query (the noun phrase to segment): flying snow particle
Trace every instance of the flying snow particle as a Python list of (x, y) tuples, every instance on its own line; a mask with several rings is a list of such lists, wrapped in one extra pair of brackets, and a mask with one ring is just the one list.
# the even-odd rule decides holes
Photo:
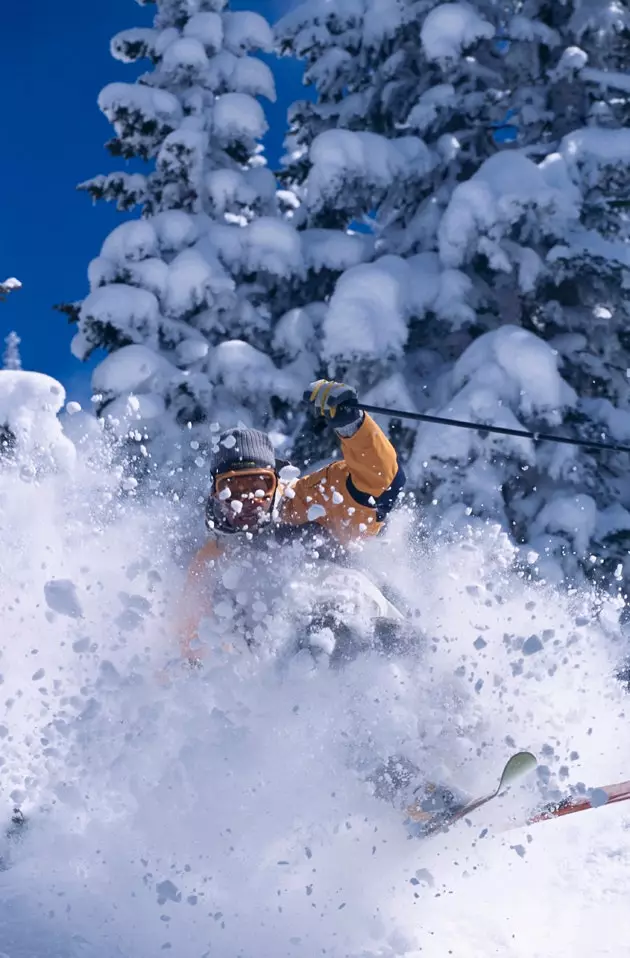
[(75, 584), (71, 580), (55, 579), (47, 582), (44, 587), (45, 600), (49, 608), (54, 612), (74, 618), (80, 618), (84, 615), (77, 596)]
[(281, 468), (278, 475), (281, 481), (287, 483), (299, 478), (300, 474), (300, 470), (296, 467), (292, 465), (288, 464)]

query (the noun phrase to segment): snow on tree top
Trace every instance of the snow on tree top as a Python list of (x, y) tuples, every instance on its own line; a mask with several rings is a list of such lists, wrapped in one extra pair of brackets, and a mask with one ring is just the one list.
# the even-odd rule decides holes
[(241, 340), (228, 340), (217, 346), (211, 355), (210, 368), (212, 380), (225, 387), (233, 394), (241, 397), (260, 400), (260, 395), (272, 395), (282, 398), (297, 398), (303, 390), (303, 383), (296, 382), (284, 371), (278, 370), (269, 356)]
[[(113, 334), (125, 340), (148, 344), (153, 348), (158, 349), (158, 329), (159, 305), (155, 296), (148, 291), (121, 283), (116, 283), (95, 290), (83, 301), (80, 312), (80, 322), (96, 323), (103, 328), (110, 328)], [(86, 358), (91, 350), (89, 339), (84, 338), (81, 331), (74, 338), (72, 344), (73, 354), (80, 358)]]
[(93, 372), (92, 384), (95, 391), (108, 395), (114, 395), (121, 392), (137, 392), (148, 391), (159, 382), (179, 376), (179, 371), (166, 359), (153, 350), (141, 344), (134, 344), (123, 347), (106, 357)]
[(274, 44), (273, 32), (267, 20), (261, 15), (251, 11), (229, 11), (224, 15), (225, 45), (232, 53), (241, 54), (251, 51), (260, 50), (267, 53), (272, 52)]
[(456, 324), (473, 321), (476, 315), (467, 302), (470, 295), (471, 282), (465, 275), (454, 270), (442, 271), (436, 253), (421, 253), (407, 259), (388, 254), (372, 263), (359, 265), (346, 270), (338, 281), (324, 320), (323, 358), (352, 357), (375, 361), (401, 355), (408, 337), (408, 324), (410, 317), (421, 318), (430, 310)]
[(250, 94), (240, 93), (227, 93), (217, 99), (212, 116), (213, 132), (222, 145), (227, 146), (235, 139), (244, 141), (252, 146), (266, 134), (268, 126), (264, 112), (259, 103)]
[(547, 168), (543, 163), (539, 166), (522, 153), (511, 151), (496, 154), (485, 161), (472, 177), (455, 188), (439, 227), (439, 241), (440, 257), (445, 265), (459, 267), (476, 251), (484, 252), (494, 269), (509, 272), (512, 267), (505, 248), (498, 243), (513, 224), (536, 208), (544, 211), (546, 228), (563, 235), (569, 224), (579, 219), (580, 195), (566, 176), (561, 180), (559, 172), (552, 166), (547, 177)]
[[(521, 437), (490, 433), (482, 438), (475, 431), (452, 428), (431, 424), (423, 424), (419, 429), (413, 452), (409, 460), (409, 475), (416, 481), (420, 480), (427, 466), (433, 459), (442, 462), (456, 462), (466, 465), (477, 458), (488, 459), (489, 449), (498, 450), (532, 466), (537, 461), (533, 440)], [(469, 422), (486, 423), (509, 429), (522, 430), (523, 425), (509, 407), (500, 403), (492, 382), (487, 382), (481, 376), (469, 382), (450, 401), (434, 411), (437, 415)]]
[(560, 146), (560, 152), (572, 172), (585, 182), (587, 186), (596, 185), (601, 177), (601, 168), (605, 166), (619, 166), (625, 169), (630, 166), (630, 129), (604, 129), (596, 127), (586, 127), (571, 132), (562, 139)]
[[(131, 119), (134, 115), (143, 117), (145, 135), (155, 147), (159, 144), (164, 135), (179, 126), (183, 115), (181, 105), (177, 97), (165, 90), (144, 85), (117, 82), (108, 85), (101, 91), (98, 101), (100, 108), (114, 126), (118, 135), (123, 135), (126, 131), (120, 118), (122, 113), (128, 117), (126, 122), (130, 124), (129, 134), (132, 135)], [(155, 126), (155, 132), (149, 137), (147, 126), (152, 122)]]
[(373, 254), (375, 246), (374, 237), (364, 234), (342, 232), (338, 230), (316, 229), (308, 229), (299, 233), (302, 243), (304, 260), (307, 267), (318, 272), (323, 269), (338, 270), (344, 270), (370, 259)]
[(224, 34), (223, 19), (217, 12), (202, 12), (194, 15), (186, 22), (183, 32), (184, 36), (194, 38), (203, 44), (207, 53), (213, 55), (219, 52), (223, 45)]
[(556, 352), (545, 342), (525, 329), (508, 325), (479, 336), (468, 348), (455, 364), (452, 375), (455, 388), (460, 389), (476, 378), (492, 389), (503, 404), (508, 404), (525, 416), (541, 416), (553, 425), (562, 422), (562, 411), (575, 406), (577, 399), (575, 391), (563, 380), (558, 371), (558, 358)]
[(472, 5), (454, 2), (442, 4), (429, 11), (421, 27), (421, 40), (427, 60), (438, 61), (458, 60), (464, 50), (481, 38), (492, 39), (495, 34), (494, 26), (479, 15)]
[(581, 78), (592, 82), (604, 88), (610, 88), (630, 93), (630, 73), (624, 73), (617, 71), (602, 70), (586, 67), (580, 74)]
[(203, 43), (194, 37), (176, 37), (166, 48), (162, 56), (161, 71), (166, 81), (175, 84), (200, 81), (210, 63)]
[(337, 129), (325, 131), (314, 139), (310, 152), (312, 166), (306, 181), (306, 200), (310, 209), (317, 209), (325, 205), (328, 200), (347, 191), (349, 179), (359, 181), (365, 189), (386, 189), (394, 180), (412, 177), (421, 178), (433, 168), (435, 161), (424, 141), (417, 137), (406, 136), (391, 140), (371, 132), (355, 132)]
[(137, 261), (154, 256), (158, 253), (158, 242), (154, 224), (147, 220), (137, 220), (124, 223), (113, 230), (106, 239), (101, 249), (101, 256), (114, 262), (120, 264), (130, 261)]
[(244, 231), (245, 247), (244, 245), (245, 256), (244, 263), (247, 271), (256, 271), (261, 270), (279, 276), (287, 277), (301, 272), (303, 267), (302, 250), (300, 236), (290, 223), (274, 217), (257, 217)]
[(157, 31), (151, 28), (132, 28), (120, 32), (111, 39), (110, 51), (113, 58), (124, 63), (131, 63), (149, 56), (153, 53), (156, 39), (158, 35)]

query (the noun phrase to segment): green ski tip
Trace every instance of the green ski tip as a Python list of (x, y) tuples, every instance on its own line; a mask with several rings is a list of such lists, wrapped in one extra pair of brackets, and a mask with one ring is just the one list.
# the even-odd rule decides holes
[(505, 766), (500, 780), (498, 792), (508, 786), (518, 778), (527, 773), (534, 770), (537, 765), (537, 759), (531, 752), (523, 751), (513, 755), (508, 761)]

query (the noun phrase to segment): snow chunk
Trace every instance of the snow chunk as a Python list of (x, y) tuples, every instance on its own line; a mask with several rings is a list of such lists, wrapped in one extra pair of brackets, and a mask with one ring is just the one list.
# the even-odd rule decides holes
[(0, 370), (0, 425), (6, 426), (15, 438), (17, 455), (45, 468), (50, 467), (66, 471), (73, 466), (76, 456), (75, 446), (63, 433), (57, 414), (64, 406), (66, 395), (63, 386), (53, 378), (43, 374), (18, 370)]
[(256, 50), (261, 50), (267, 53), (272, 53), (274, 46), (274, 40), (272, 28), (264, 17), (257, 13), (246, 11), (227, 12), (223, 17), (224, 31), (224, 46), (234, 54), (242, 54)]
[(22, 284), (17, 278), (13, 277), (9, 277), (4, 281), (0, 284), (0, 291), (5, 292), (9, 292), (17, 290), (22, 288)]
[(44, 584), (44, 592), (46, 603), (51, 610), (60, 614), (73, 618), (80, 618), (84, 615), (76, 591), (76, 586), (71, 580), (53, 579)]
[(152, 220), (138, 220), (123, 223), (112, 231), (103, 244), (101, 251), (102, 257), (118, 265), (124, 265), (127, 261), (136, 262), (156, 255), (158, 251), (158, 241)]
[(106, 420), (109, 428), (112, 433), (120, 438), (127, 436), (132, 429), (136, 430), (140, 427), (148, 430), (155, 421), (160, 422), (165, 412), (165, 402), (163, 396), (155, 393), (144, 393), (140, 395), (133, 395), (121, 396), (106, 405), (102, 413), (102, 418)]
[(80, 323), (95, 323), (107, 327), (112, 327), (119, 333), (131, 340), (146, 344), (157, 350), (158, 339), (159, 306), (156, 298), (151, 292), (122, 284), (114, 284), (94, 291), (83, 301), (80, 312)]
[(309, 521), (315, 521), (326, 516), (326, 510), (324, 506), (318, 503), (314, 503), (308, 508), (307, 513), (307, 517)]
[(563, 380), (558, 371), (558, 357), (548, 344), (527, 330), (510, 325), (505, 325), (497, 330), (486, 333), (476, 339), (466, 350), (456, 363), (453, 372), (453, 385), (458, 390), (474, 379), (495, 391), (496, 395), (525, 416), (543, 416), (549, 423), (557, 424), (562, 421), (562, 412), (577, 405), (577, 396), (573, 389)]
[(212, 54), (218, 53), (223, 45), (223, 23), (222, 18), (217, 12), (203, 12), (195, 14), (188, 19), (184, 27), (183, 36), (196, 39), (205, 47), (207, 53)]
[(229, 146), (235, 140), (248, 142), (261, 140), (268, 129), (264, 111), (258, 102), (250, 95), (243, 93), (227, 93), (218, 98), (214, 106), (212, 121), (214, 133), (222, 146)]
[(176, 368), (161, 355), (141, 344), (133, 344), (121, 348), (107, 356), (95, 369), (92, 376), (92, 385), (95, 392), (107, 395), (116, 395), (120, 393), (150, 390), (154, 383), (170, 379), (177, 374)]
[(311, 166), (306, 183), (306, 202), (310, 209), (317, 209), (324, 205), (327, 199), (342, 195), (348, 186), (348, 181), (356, 180), (363, 189), (387, 189), (397, 179), (420, 178), (428, 173), (434, 166), (434, 158), (425, 143), (417, 137), (401, 137), (391, 140), (372, 132), (354, 132), (347, 130), (329, 130), (315, 137), (310, 152)]
[(458, 59), (464, 50), (480, 39), (492, 39), (495, 34), (494, 27), (477, 13), (472, 6), (464, 3), (446, 3), (436, 7), (427, 14), (421, 29), (421, 42), (426, 58), (431, 61), (445, 61)]

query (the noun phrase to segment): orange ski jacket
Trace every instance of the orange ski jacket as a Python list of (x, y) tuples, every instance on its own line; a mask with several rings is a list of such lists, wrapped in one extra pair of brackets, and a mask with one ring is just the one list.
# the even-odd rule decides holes
[[(365, 415), (363, 422), (355, 434), (348, 438), (340, 438), (343, 458), (289, 483), (279, 483), (276, 521), (281, 525), (302, 526), (312, 522), (325, 529), (342, 545), (378, 534), (406, 480), (398, 461), (395, 449), (382, 431), (369, 416)], [(179, 618), (179, 631), (182, 654), (189, 659), (198, 658), (199, 653), (194, 650), (201, 620), (212, 612), (206, 585), (222, 556), (229, 551), (232, 536), (212, 536), (193, 557), (188, 570), (182, 612)]]

